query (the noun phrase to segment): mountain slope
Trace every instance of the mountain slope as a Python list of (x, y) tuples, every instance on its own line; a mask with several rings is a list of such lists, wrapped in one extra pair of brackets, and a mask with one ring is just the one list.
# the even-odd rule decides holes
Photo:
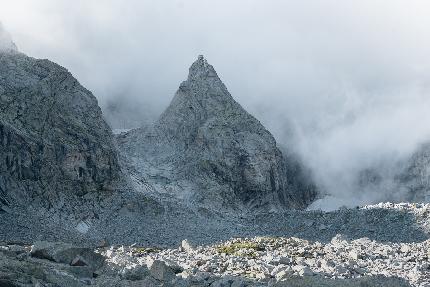
[(40, 202), (47, 206), (61, 204), (62, 196), (71, 195), (82, 196), (89, 192), (96, 192), (109, 190), (120, 176), (120, 169), (110, 129), (103, 119), (95, 97), (87, 90), (64, 68), (47, 60), (34, 59), (14, 50), (1, 50), (0, 55), (0, 162), (0, 204), (4, 205), (33, 203)]
[(244, 110), (232, 97), (212, 66), (200, 55), (190, 68), (187, 80), (181, 84), (169, 106), (154, 125), (132, 131), (119, 137), (119, 146), (129, 162), (129, 169), (134, 170), (136, 177), (141, 178), (169, 194), (193, 202), (232, 207), (244, 206), (269, 208), (276, 207), (301, 208), (307, 204), (306, 200), (313, 196), (303, 197), (301, 188), (294, 188), (292, 184), (295, 178), (287, 178), (287, 171), (281, 151), (277, 147), (275, 139), (262, 125), (258, 120)]

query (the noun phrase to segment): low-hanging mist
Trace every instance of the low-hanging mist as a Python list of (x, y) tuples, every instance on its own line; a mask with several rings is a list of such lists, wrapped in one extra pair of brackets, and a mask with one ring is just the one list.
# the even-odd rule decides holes
[[(424, 1), (316, 1), (199, 1), (136, 1), (59, 1), (1, 0), (0, 20), (11, 34), (20, 50), (35, 57), (48, 58), (68, 68), (88, 88), (94, 92), (113, 128), (133, 128), (155, 119), (168, 104), (180, 82), (186, 78), (187, 68), (199, 54), (204, 54), (213, 65), (235, 99), (259, 119), (275, 136), (279, 143), (295, 151), (310, 168), (321, 189), (330, 196), (312, 206), (329, 209), (345, 205), (350, 206), (387, 200), (401, 200), (403, 191), (396, 186), (392, 179), (399, 169), (400, 163), (409, 157), (420, 144), (430, 141), (430, 59), (427, 54), (430, 49), (430, 4)], [(361, 184), (361, 177), (373, 177), (373, 171), (377, 169), (382, 185)]]

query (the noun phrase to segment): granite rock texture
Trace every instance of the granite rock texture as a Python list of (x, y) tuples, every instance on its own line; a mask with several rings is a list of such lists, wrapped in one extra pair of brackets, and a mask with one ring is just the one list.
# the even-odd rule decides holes
[(58, 205), (69, 195), (82, 196), (88, 193), (110, 191), (121, 174), (111, 131), (105, 122), (95, 97), (86, 89), (64, 68), (48, 60), (34, 59), (15, 50), (0, 52), (0, 205), (5, 206), (16, 204), (40, 203), (45, 206)]
[(155, 124), (131, 131), (118, 137), (119, 146), (128, 164), (128, 169), (135, 173), (135, 177), (149, 183), (156, 189), (162, 190), (186, 201), (213, 206), (240, 208), (304, 208), (313, 198), (314, 194), (304, 195), (308, 190), (294, 184), (295, 178), (287, 176), (287, 167), (289, 163), (285, 163), (284, 158), (274, 138), (259, 121), (242, 108), (232, 97), (212, 66), (200, 55), (189, 69), (188, 79), (181, 84), (171, 103)]

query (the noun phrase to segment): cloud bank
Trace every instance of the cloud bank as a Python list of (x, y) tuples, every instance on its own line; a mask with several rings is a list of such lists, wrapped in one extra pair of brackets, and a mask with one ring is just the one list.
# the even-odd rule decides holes
[(134, 127), (154, 119), (168, 104), (181, 81), (186, 78), (188, 66), (202, 53), (216, 69), (235, 99), (262, 121), (281, 143), (296, 151), (311, 169), (318, 183), (332, 196), (327, 205), (358, 204), (382, 200), (393, 191), (388, 183), (385, 190), (364, 190), (357, 187), (357, 176), (365, 169), (377, 167), (390, 173), (398, 161), (410, 155), (418, 145), (430, 139), (430, 58), (427, 53), (430, 49), (430, 3), (424, 0), (358, 1), (313, 0), (309, 1), (245, 0), (234, 1), (180, 0), (161, 1), (149, 0), (68, 1), (62, 0), (18, 0), (12, 1), (0, 0), (0, 19), (11, 33), (20, 50), (35, 57), (51, 59), (68, 68), (87, 87), (96, 95), (106, 115), (117, 128)]

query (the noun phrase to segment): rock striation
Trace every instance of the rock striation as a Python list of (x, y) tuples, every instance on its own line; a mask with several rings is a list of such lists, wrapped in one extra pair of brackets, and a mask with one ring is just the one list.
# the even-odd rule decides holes
[[(103, 192), (111, 189), (120, 176), (120, 168), (110, 129), (103, 119), (101, 111), (94, 96), (86, 89), (64, 68), (50, 61), (31, 58), (19, 52), (15, 49), (0, 49), (0, 207), (16, 204), (22, 205), (40, 203), (46, 206), (61, 204), (67, 195), (80, 196), (93, 192)], [(4, 38), (0, 29), (0, 41)]]
[(295, 178), (287, 176), (287, 166), (274, 138), (259, 121), (242, 108), (232, 97), (212, 66), (200, 55), (190, 68), (188, 78), (180, 86), (171, 103), (154, 125), (140, 128), (119, 136), (118, 140), (120, 148), (130, 164), (130, 169), (134, 170), (137, 178), (142, 178), (163, 190), (169, 190), (178, 197), (207, 205), (217, 203), (223, 206), (232, 206), (261, 207), (269, 209), (273, 207), (303, 208), (313, 199), (314, 194), (302, 196), (307, 191), (294, 184)]

